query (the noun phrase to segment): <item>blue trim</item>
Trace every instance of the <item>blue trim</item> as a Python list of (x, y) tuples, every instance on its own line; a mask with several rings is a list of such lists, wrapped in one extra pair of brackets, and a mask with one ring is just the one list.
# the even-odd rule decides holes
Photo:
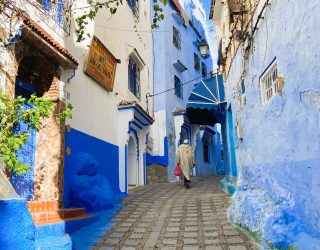
[(271, 66), (276, 60), (276, 55), (273, 60), (271, 62), (259, 77), (259, 81), (261, 78)]
[(128, 163), (128, 158), (127, 160), (128, 156), (128, 147), (129, 146), (125, 145), (125, 192), (128, 193), (128, 177), (127, 173), (128, 165), (127, 167)]
[(133, 124), (139, 128), (141, 131), (142, 129), (142, 128), (137, 122), (133, 121), (130, 123)]
[(168, 138), (166, 137), (164, 137), (164, 156), (152, 156), (152, 161), (153, 163), (158, 164), (164, 166), (168, 166), (169, 162), (169, 157), (168, 142)]
[(234, 136), (234, 128), (232, 115), (232, 111), (231, 107), (230, 107), (227, 112), (228, 124), (229, 139), (230, 151), (231, 170), (232, 177), (233, 176), (237, 176), (236, 156), (235, 153)]
[[(134, 128), (130, 127), (129, 128), (129, 135), (132, 131), (134, 135), (136, 140), (137, 156), (138, 166), (138, 179), (139, 181), (140, 173), (140, 160), (139, 139), (137, 131)], [(137, 185), (139, 184), (138, 182)]]
[(134, 115), (134, 120), (135, 120), (141, 124), (141, 126), (149, 126), (149, 124), (146, 124), (144, 123), (139, 119), (135, 116)]
[(153, 124), (153, 120), (152, 120), (142, 112), (135, 106), (127, 106), (123, 107), (118, 107), (118, 110), (122, 110), (133, 109), (136, 111), (142, 116), (149, 122), (149, 125)]
[(144, 173), (144, 185), (146, 185), (146, 177), (147, 179), (146, 174), (146, 153), (143, 154), (143, 159)]

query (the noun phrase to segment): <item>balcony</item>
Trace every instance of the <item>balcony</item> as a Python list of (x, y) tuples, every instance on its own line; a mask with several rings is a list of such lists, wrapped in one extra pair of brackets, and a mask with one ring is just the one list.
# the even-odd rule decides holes
[(33, 5), (37, 8), (39, 12), (37, 14), (41, 20), (43, 20), (47, 23), (55, 30), (58, 28), (62, 29), (67, 35), (70, 35), (71, 16), (71, 12), (70, 10), (74, 0), (35, 0), (34, 4)]

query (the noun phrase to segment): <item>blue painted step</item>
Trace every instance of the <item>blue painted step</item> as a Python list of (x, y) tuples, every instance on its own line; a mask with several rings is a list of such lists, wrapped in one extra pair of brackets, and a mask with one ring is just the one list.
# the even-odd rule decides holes
[(36, 245), (40, 250), (44, 249), (45, 250), (72, 250), (72, 240), (68, 233), (74, 232), (78, 230), (82, 227), (86, 226), (99, 219), (99, 216), (95, 215), (91, 215), (93, 216), (83, 218), (83, 216), (79, 217), (80, 218), (75, 217), (68, 221), (51, 224), (48, 224), (36, 227)]
[(36, 239), (36, 243), (37, 249), (44, 250), (72, 250), (72, 242), (71, 237), (67, 234), (62, 235), (64, 236), (59, 236), (57, 237), (53, 236), (43, 237), (45, 238)]

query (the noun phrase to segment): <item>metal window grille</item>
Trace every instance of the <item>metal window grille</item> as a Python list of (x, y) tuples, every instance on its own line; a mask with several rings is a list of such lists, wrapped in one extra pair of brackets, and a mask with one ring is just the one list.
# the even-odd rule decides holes
[(73, 0), (58, 0), (54, 1), (48, 0), (35, 0), (43, 7), (39, 8), (41, 16), (50, 16), (53, 21), (69, 35), (70, 34), (71, 18), (71, 10), (69, 10), (73, 3)]
[(139, 18), (139, 0), (127, 0), (128, 4), (132, 11), (134, 16), (137, 18)]
[(173, 43), (176, 48), (181, 49), (181, 35), (179, 31), (173, 26)]
[(270, 99), (278, 93), (279, 89), (278, 76), (277, 65), (275, 62), (267, 71), (261, 79), (261, 86), (262, 102), (263, 104), (267, 104)]
[(198, 54), (194, 53), (194, 69), (197, 71), (199, 71), (201, 67), (201, 63), (200, 65), (201, 61), (200, 63), (200, 58)]
[(174, 81), (175, 95), (180, 98), (182, 99), (183, 97), (183, 90), (181, 80), (176, 76), (174, 76)]
[(202, 62), (201, 64), (202, 68), (201, 66), (202, 70), (202, 75), (205, 79), (207, 76), (207, 69), (206, 64)]
[(237, 92), (238, 102), (240, 106), (240, 107), (244, 107), (246, 103), (245, 86), (244, 80), (242, 78), (242, 81), (241, 79), (237, 85)]
[(128, 70), (129, 80), (129, 89), (139, 100), (140, 98), (140, 70), (138, 66), (132, 58), (129, 58)]

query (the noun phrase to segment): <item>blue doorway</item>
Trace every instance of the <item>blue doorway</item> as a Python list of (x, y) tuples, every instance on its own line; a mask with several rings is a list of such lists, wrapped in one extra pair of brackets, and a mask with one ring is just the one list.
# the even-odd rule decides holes
[(230, 164), (230, 170), (232, 177), (236, 177), (237, 175), (236, 158), (234, 140), (234, 125), (232, 115), (232, 113), (231, 104), (227, 111), (227, 118), (228, 130), (229, 148), (230, 151), (229, 152), (230, 160), (229, 158)]
[[(29, 129), (27, 125), (21, 120), (14, 128), (14, 133), (28, 132), (29, 136), (27, 143), (23, 145), (23, 146), (17, 153), (18, 158), (23, 164), (27, 164), (32, 168), (22, 175), (18, 175), (12, 172), (10, 177), (12, 185), (19, 196), (28, 200), (34, 200), (34, 170), (35, 162), (36, 140), (36, 129)], [(17, 79), (15, 87), (15, 96), (21, 96), (26, 98), (23, 108), (25, 110), (32, 108), (32, 105), (28, 104), (28, 101), (31, 95), (37, 91), (34, 86), (30, 84), (24, 83), (18, 80)]]

